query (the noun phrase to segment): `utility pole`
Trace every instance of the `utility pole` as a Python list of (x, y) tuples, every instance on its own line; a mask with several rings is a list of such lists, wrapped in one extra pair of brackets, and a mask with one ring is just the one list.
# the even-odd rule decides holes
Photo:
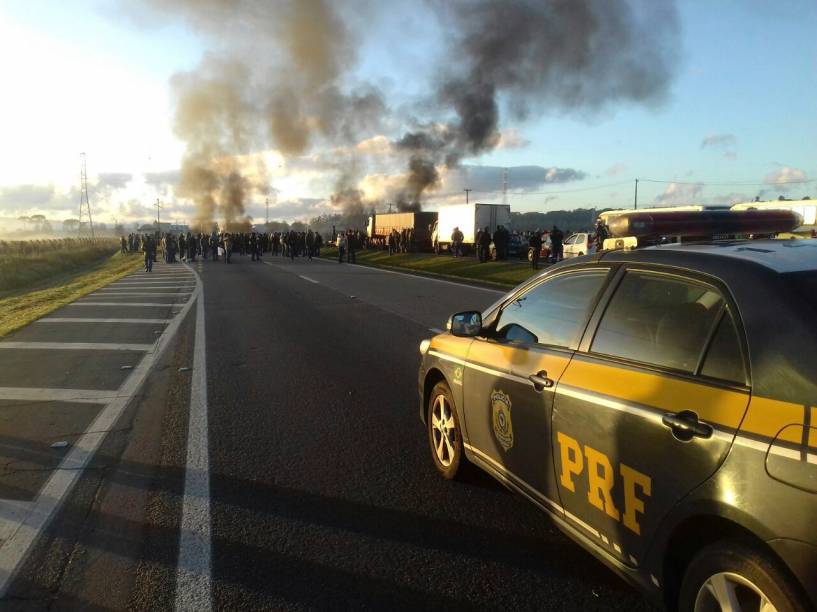
[(508, 169), (504, 167), (503, 172), (503, 205), (507, 205), (507, 201), (508, 179)]
[(469, 195), (472, 190), (473, 189), (464, 189), (464, 190), (466, 194), (466, 204), (470, 203), (469, 202)]
[(267, 228), (266, 228), (268, 232), (269, 220), (269, 199), (267, 196), (266, 201), (266, 215), (265, 220)]
[(94, 239), (94, 231), (88, 194), (87, 181), (86, 154), (84, 152), (80, 154), (81, 162), (81, 174), (80, 178), (81, 186), (80, 200), (79, 223), (78, 231), (80, 235), (82, 234), (83, 222), (83, 217), (87, 215), (87, 221), (90, 232), (91, 238)]
[(158, 197), (154, 205), (155, 206), (157, 210), (157, 215), (156, 222), (157, 230), (156, 230), (159, 235), (161, 235), (160, 214), (160, 210), (162, 207), (159, 200)]
[(634, 203), (634, 209), (637, 210), (638, 204), (638, 187), (639, 179), (636, 178), (635, 181)]

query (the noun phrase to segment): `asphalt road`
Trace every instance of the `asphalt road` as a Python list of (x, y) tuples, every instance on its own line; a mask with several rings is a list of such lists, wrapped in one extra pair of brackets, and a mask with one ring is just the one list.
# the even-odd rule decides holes
[[(418, 345), (454, 311), (485, 307), (501, 295), (494, 291), (330, 262), (268, 258), (263, 264), (236, 256), (233, 264), (205, 262), (194, 265), (201, 278), (205, 335), (207, 419), (206, 446), (209, 464), (209, 571), (213, 608), (254, 610), (365, 609), (569, 609), (635, 609), (647, 607), (640, 596), (554, 528), (540, 511), (483, 475), (465, 483), (444, 481), (434, 470), (417, 406)], [(83, 301), (166, 304), (162, 306), (72, 306), (49, 316), (56, 318), (136, 318), (179, 321), (172, 343), (157, 361), (17, 571), (2, 603), (8, 609), (171, 609), (176, 604), (180, 560), (202, 570), (201, 557), (180, 549), (180, 535), (190, 495), (187, 445), (192, 391), (196, 405), (195, 351), (196, 307), (176, 315), (191, 289), (189, 278), (178, 278), (187, 288), (153, 289), (137, 280), (142, 297), (113, 287)], [(87, 429), (102, 405), (79, 402), (0, 400), (0, 454), (12, 457), (0, 479), (0, 517), (13, 522), (23, 504), (36, 500), (66, 451), (50, 448), (50, 442)], [(0, 349), (0, 387), (121, 390), (144, 351), (119, 349)], [(4, 341), (150, 344), (168, 323), (35, 323)], [(187, 268), (160, 265), (158, 274)]]

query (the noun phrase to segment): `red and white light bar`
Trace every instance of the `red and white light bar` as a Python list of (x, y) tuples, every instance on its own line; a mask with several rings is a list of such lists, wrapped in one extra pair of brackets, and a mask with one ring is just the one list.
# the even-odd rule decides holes
[(663, 211), (659, 212), (635, 211), (618, 215), (609, 220), (608, 227), (611, 237), (618, 238), (630, 237), (645, 238), (656, 238), (668, 236), (697, 237), (705, 238), (718, 235), (773, 234), (792, 231), (803, 223), (801, 216), (794, 211), (786, 210), (747, 210), (743, 211), (725, 210), (701, 211)]

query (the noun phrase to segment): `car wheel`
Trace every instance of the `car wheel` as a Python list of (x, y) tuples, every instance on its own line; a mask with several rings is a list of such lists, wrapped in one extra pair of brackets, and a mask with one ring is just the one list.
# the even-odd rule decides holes
[(679, 610), (683, 612), (705, 612), (755, 610), (763, 612), (791, 612), (806, 609), (798, 588), (772, 558), (751, 546), (736, 542), (719, 542), (705, 548), (694, 557), (683, 578), (679, 600)]
[(446, 382), (440, 381), (434, 387), (430, 395), (427, 417), (428, 436), (432, 458), (437, 469), (444, 478), (449, 479), (455, 478), (461, 470), (461, 463), (464, 463), (461, 433), (453, 401), (452, 394)]
[(532, 247), (528, 250), (528, 254), (527, 258), (529, 262), (532, 262), (533, 260), (534, 255), (534, 251)]

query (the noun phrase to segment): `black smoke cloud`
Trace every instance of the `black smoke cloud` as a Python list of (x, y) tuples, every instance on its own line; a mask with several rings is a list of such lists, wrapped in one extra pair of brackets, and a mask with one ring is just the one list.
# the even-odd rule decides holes
[[(431, 130), (413, 130), (395, 142), (395, 147), (411, 149), (414, 160), (419, 155), (432, 162), (453, 167), (463, 158), (493, 150), (500, 141), (499, 123), (503, 106), (518, 120), (544, 113), (594, 113), (621, 102), (657, 106), (667, 95), (675, 67), (678, 44), (678, 17), (673, 3), (668, 0), (504, 0), (455, 0), (436, 4), (448, 31), (458, 33), (446, 56), (457, 60), (447, 63), (434, 99), (437, 114), (449, 116), (442, 127), (435, 121)], [(409, 182), (420, 179), (409, 169)]]

